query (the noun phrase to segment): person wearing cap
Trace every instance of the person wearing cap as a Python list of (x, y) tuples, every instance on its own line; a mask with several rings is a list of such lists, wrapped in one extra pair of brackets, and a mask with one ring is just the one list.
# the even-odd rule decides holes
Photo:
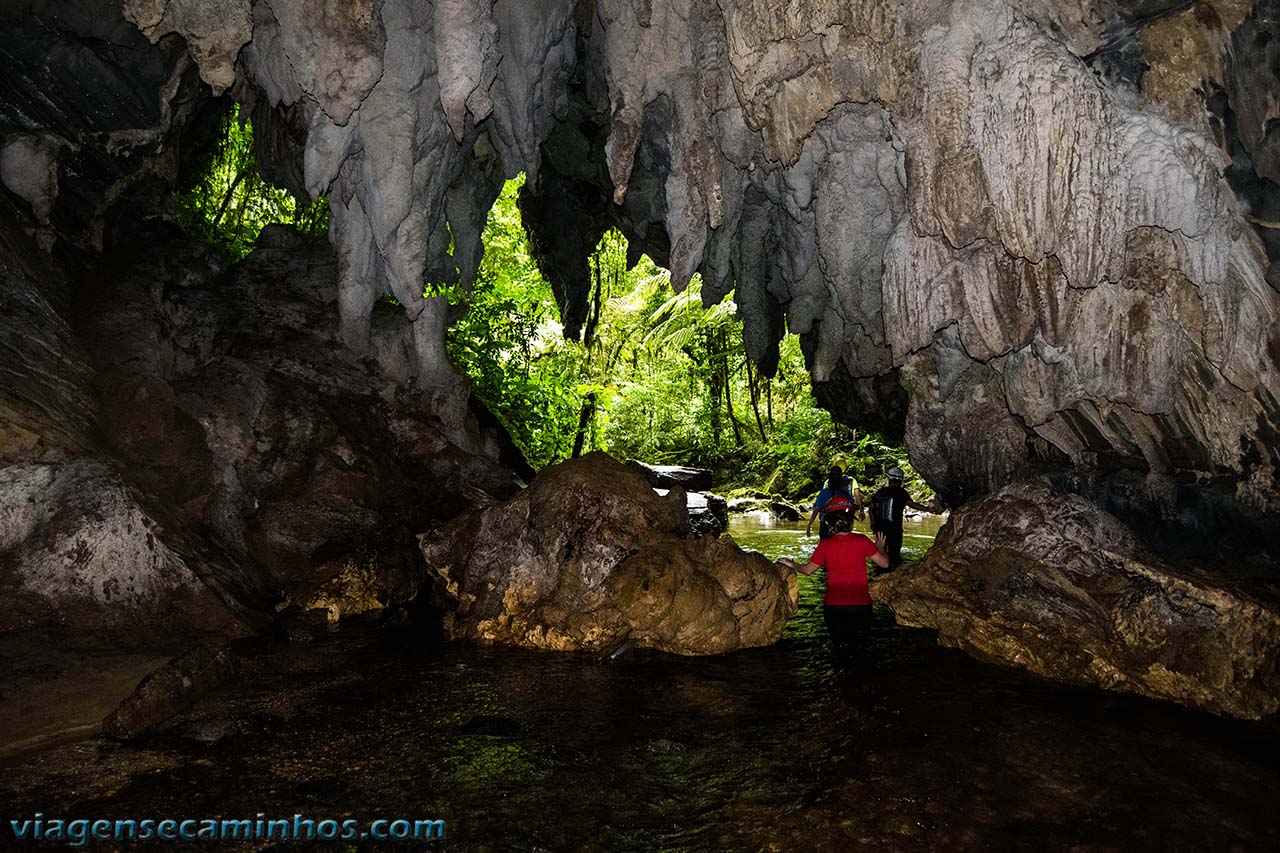
[(920, 511), (931, 512), (931, 508), (915, 502), (903, 486), (904, 474), (900, 468), (894, 467), (888, 471), (888, 483), (872, 496), (870, 504), (870, 520), (872, 531), (884, 534), (886, 549), (889, 559), (889, 567), (896, 567), (901, 564), (901, 551), (903, 536), (903, 517), (905, 509), (909, 507)]
[(779, 559), (778, 563), (808, 576), (821, 567), (826, 568), (827, 582), (824, 597), (824, 620), (838, 657), (861, 651), (863, 636), (871, 618), (872, 604), (868, 588), (867, 559), (883, 569), (889, 565), (889, 558), (885, 551), (885, 533), (877, 533), (874, 542), (864, 535), (851, 531), (855, 508), (852, 498), (837, 494), (827, 501), (824, 516), (831, 534), (821, 541), (807, 563), (802, 566), (788, 558)]
[(817, 495), (806, 530), (806, 535), (811, 535), (814, 518), (819, 518), (819, 539), (827, 539), (831, 534), (827, 521), (825, 511), (828, 502), (835, 496), (842, 495), (852, 500), (855, 515), (860, 513), (861, 495), (856, 482), (852, 477), (845, 476), (842, 468), (838, 465), (834, 465), (829, 469), (827, 483)]

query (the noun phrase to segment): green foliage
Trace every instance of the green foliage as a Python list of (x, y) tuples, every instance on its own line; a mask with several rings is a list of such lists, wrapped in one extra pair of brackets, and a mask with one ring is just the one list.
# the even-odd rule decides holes
[(446, 293), (452, 303), (464, 305), (467, 310), (450, 330), (446, 348), (454, 364), (471, 378), (475, 392), (504, 423), (533, 466), (539, 468), (568, 457), (581, 404), (578, 377), (581, 371), (582, 347), (563, 339), (553, 294), (531, 256), (515, 202), (523, 177), (508, 183), (490, 211), (484, 233), (485, 253), (472, 293), (466, 295), (453, 288)]
[(744, 487), (805, 500), (821, 487), (828, 466), (839, 460), (868, 488), (895, 464), (907, 471), (909, 488), (922, 501), (933, 496), (906, 463), (903, 451), (836, 423), (815, 402), (797, 337), (787, 335), (781, 346), (781, 363), (776, 377), (761, 377), (745, 356), (741, 326), (732, 297), (704, 309), (697, 276), (680, 295), (672, 292), (668, 273), (645, 256), (631, 269), (626, 268), (627, 241), (616, 231), (607, 232), (590, 259), (593, 286), (581, 340), (564, 340), (552, 291), (532, 259), (516, 203), (523, 176), (507, 184), (490, 213), (484, 236), (485, 254), (473, 293), (434, 289), (468, 310), (451, 328), (447, 347), (453, 362), (471, 378), (476, 393), (504, 423), (536, 468), (591, 449), (606, 449), (618, 457), (710, 468), (718, 472), (720, 490)]
[(327, 199), (322, 198), (310, 204), (299, 204), (287, 191), (273, 187), (261, 178), (254, 151), (252, 126), (246, 117), (241, 117), (238, 106), (226, 113), (220, 123), (218, 139), (208, 170), (192, 187), (178, 196), (185, 224), (189, 230), (223, 249), (235, 260), (241, 259), (251, 251), (263, 227), (268, 224), (291, 223), (304, 234), (318, 236), (327, 233), (329, 217)]

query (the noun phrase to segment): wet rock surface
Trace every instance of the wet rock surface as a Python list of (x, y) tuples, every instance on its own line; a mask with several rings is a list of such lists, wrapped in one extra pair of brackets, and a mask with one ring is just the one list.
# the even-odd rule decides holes
[(335, 316), (338, 265), (327, 244), (305, 241), (287, 226), (268, 228), (251, 258), (231, 268), (215, 250), (160, 222), (140, 226), (134, 240), (88, 271), (62, 270), (25, 252), (23, 238), (7, 229), (3, 251), (5, 325), (0, 340), (8, 359), (0, 401), (0, 574), (11, 603), (0, 629), (57, 628), (128, 640), (142, 626), (163, 634), (231, 635), (266, 627), (282, 595), (297, 604), (324, 608), (339, 617), (412, 600), (424, 575), (410, 524), (447, 516), (468, 505), (463, 488), (510, 495), (516, 485), (499, 463), (499, 441), (475, 424), (461, 379), (434, 386), (391, 383), (400, 355), (389, 349), (381, 360), (358, 356), (340, 344)]
[(1060, 494), (1039, 483), (1016, 484), (956, 512), (923, 559), (872, 581), (872, 597), (889, 605), (900, 624), (936, 629), (941, 643), (960, 648), (983, 659), (1020, 667), (1051, 679), (1143, 694), (1229, 715), (1254, 719), (1280, 711), (1280, 599), (1275, 588), (1224, 583), (1217, 572), (1174, 567), (1144, 552), (1126, 527), (1081, 498)]
[(768, 509), (775, 519), (781, 521), (792, 522), (801, 520), (804, 516), (802, 510), (790, 502), (776, 498), (768, 502)]
[(709, 470), (682, 466), (653, 465), (629, 459), (627, 466), (636, 468), (645, 475), (653, 488), (668, 489), (679, 487), (689, 492), (702, 492), (712, 488), (713, 472)]
[(728, 501), (727, 506), (728, 512), (736, 514), (753, 513), (766, 513), (776, 520), (783, 522), (793, 522), (801, 520), (806, 517), (806, 513), (800, 507), (780, 496), (776, 495), (770, 497), (760, 492), (753, 495), (739, 496)]
[(528, 489), (506, 502), (478, 508), (423, 537), (422, 552), (451, 605), (444, 624), (449, 636), (545, 649), (607, 651), (628, 640), (637, 645), (685, 655), (713, 654), (775, 642), (795, 608), (796, 578), (758, 554), (743, 552), (731, 540), (707, 536), (691, 538), (684, 496), (678, 489), (661, 498), (643, 477), (605, 454), (593, 453), (543, 470)]
[(190, 707), (201, 697), (234, 678), (240, 669), (235, 650), (229, 645), (201, 644), (182, 654), (146, 676), (135, 689), (103, 722), (103, 732), (109, 736), (122, 739), (136, 738)]
[[(686, 497), (686, 506), (689, 516), (691, 532), (697, 535), (718, 535), (724, 531), (728, 524), (728, 503), (723, 497), (707, 492), (687, 492)], [(655, 491), (661, 496), (666, 490), (656, 489)]]

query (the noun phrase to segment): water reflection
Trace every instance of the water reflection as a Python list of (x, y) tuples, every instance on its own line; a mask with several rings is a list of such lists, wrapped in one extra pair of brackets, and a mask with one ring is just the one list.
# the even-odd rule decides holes
[[(1043, 846), (1088, 849), (1215, 848), (1276, 849), (1280, 832), (1270, 817), (1280, 772), (1275, 724), (1237, 724), (1138, 698), (1060, 687), (938, 648), (929, 633), (900, 629), (879, 612), (870, 634), (873, 663), (852, 669), (833, 665), (820, 618), (821, 581), (802, 577), (801, 608), (777, 645), (713, 658), (680, 658), (645, 652), (607, 666), (589, 657), (456, 644), (422, 652), (389, 647), (378, 636), (270, 654), (240, 688), (207, 702), (164, 733), (139, 746), (93, 741), (52, 751), (8, 772), (1, 782), (16, 810), (78, 816), (287, 814), (446, 818), (449, 850), (845, 850), (855, 845), (897, 850)], [(807, 556), (816, 539), (804, 537), (803, 527), (745, 519), (732, 525), (737, 541), (771, 555)], [(235, 735), (210, 746), (188, 734), (211, 721), (228, 721)], [(925, 544), (933, 533), (926, 525), (908, 542)]]
[[(788, 522), (776, 520), (769, 512), (752, 512), (731, 517), (729, 533), (742, 547), (758, 551), (774, 559), (781, 556), (788, 556), (794, 559), (807, 558), (819, 542), (815, 523), (813, 535), (806, 535), (806, 521)], [(904, 559), (915, 559), (923, 555), (932, 544), (944, 521), (942, 516), (926, 515), (917, 520), (904, 518)], [(871, 536), (866, 520), (855, 522), (853, 530)]]

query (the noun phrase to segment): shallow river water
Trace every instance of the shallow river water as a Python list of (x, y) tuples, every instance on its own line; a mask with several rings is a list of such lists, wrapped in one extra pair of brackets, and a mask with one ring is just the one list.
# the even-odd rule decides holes
[[(264, 652), (258, 672), (143, 743), (124, 746), (95, 738), (29, 756), (0, 772), (8, 819), (40, 811), (62, 817), (267, 817), (442, 818), (447, 822), (446, 848), (462, 850), (846, 850), (856, 845), (882, 849), (1280, 849), (1275, 807), (1280, 775), (1277, 725), (1233, 722), (1139, 698), (1058, 686), (937, 647), (930, 633), (897, 628), (888, 613), (878, 613), (871, 638), (874, 662), (851, 669), (832, 664), (821, 619), (821, 578), (802, 578), (800, 609), (778, 645), (715, 658), (687, 659), (642, 652), (608, 665), (584, 656), (458, 645), (413, 651), (389, 645), (375, 632), (311, 647)], [(740, 543), (770, 555), (806, 556), (814, 543), (799, 525), (770, 525), (744, 517), (731, 530)], [(908, 548), (928, 547), (934, 524), (909, 529)], [(392, 843), (366, 844), (360, 849), (399, 849)]]

